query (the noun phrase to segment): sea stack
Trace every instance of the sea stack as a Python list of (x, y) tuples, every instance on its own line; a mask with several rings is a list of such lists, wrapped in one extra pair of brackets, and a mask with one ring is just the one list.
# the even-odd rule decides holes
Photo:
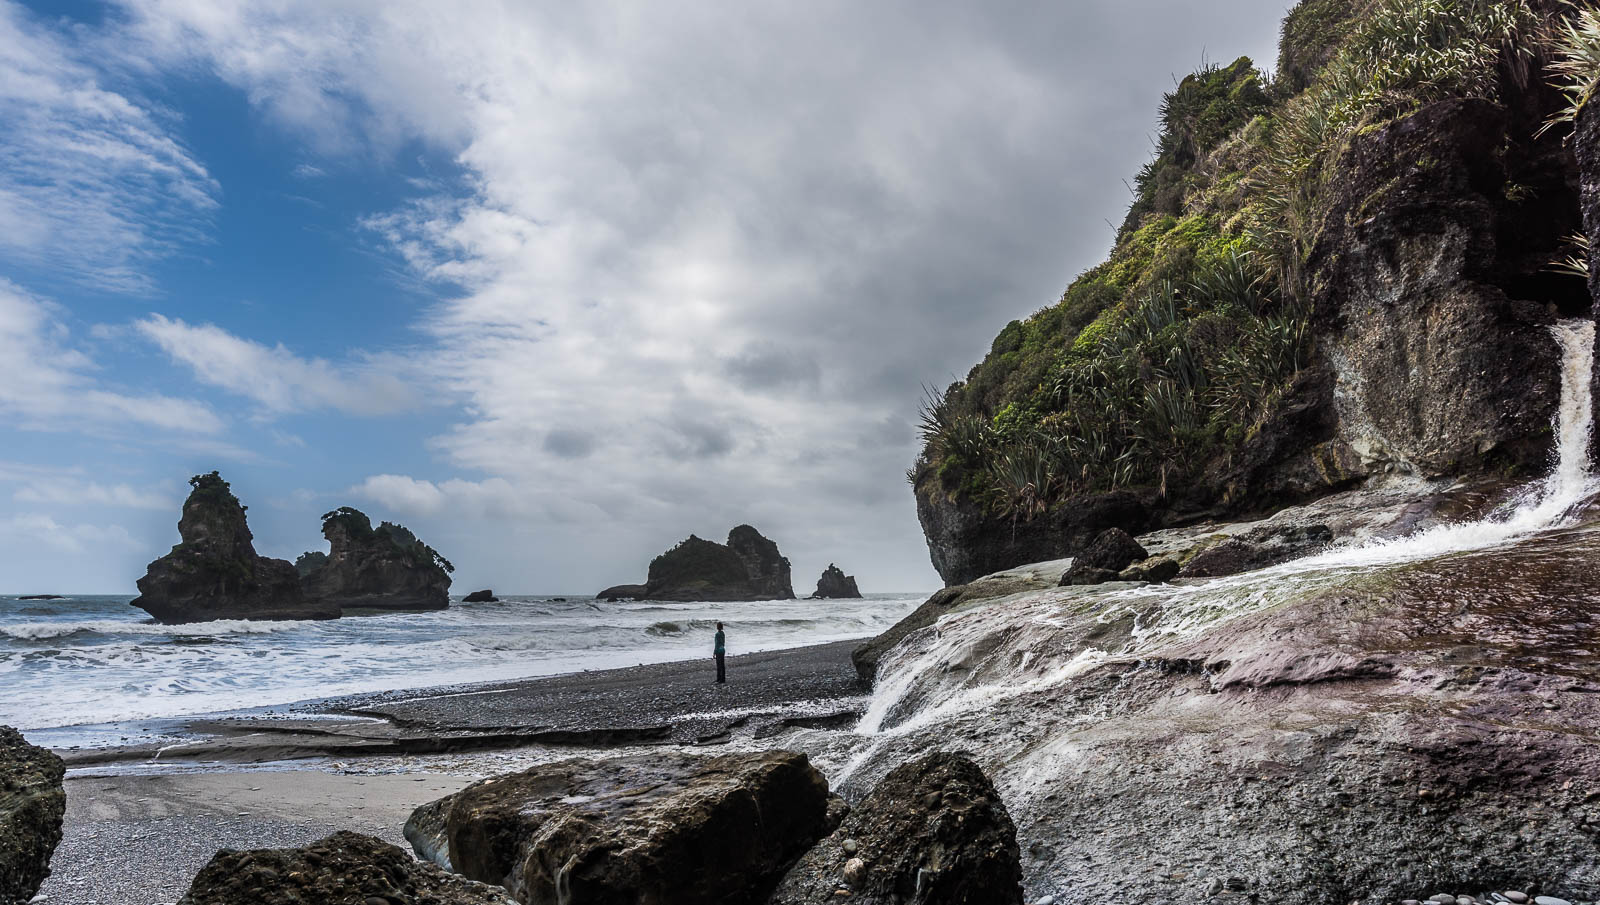
[(692, 535), (651, 561), (645, 585), (619, 585), (600, 592), (599, 599), (624, 598), (678, 601), (729, 601), (794, 599), (789, 560), (781, 555), (776, 544), (750, 525), (740, 525), (729, 531), (728, 544), (721, 544)]
[(299, 580), (306, 598), (336, 607), (402, 610), (442, 609), (448, 607), (451, 563), (403, 526), (383, 521), (375, 530), (365, 513), (350, 507), (342, 507), (322, 515), (322, 533), (331, 545), (324, 561), (315, 553), (304, 554), (297, 563), (303, 572)]
[(131, 602), (164, 623), (182, 623), (226, 619), (276, 620), (337, 618), (340, 614), (338, 607), (305, 598), (295, 567), (287, 561), (259, 556), (254, 549), (243, 506), (216, 471), (189, 479), (193, 489), (185, 502), (179, 524), (180, 541), (168, 554), (149, 564), (146, 575), (137, 582), (141, 595)]
[(834, 564), (831, 563), (819, 578), (813, 599), (861, 598), (854, 576), (848, 576)]

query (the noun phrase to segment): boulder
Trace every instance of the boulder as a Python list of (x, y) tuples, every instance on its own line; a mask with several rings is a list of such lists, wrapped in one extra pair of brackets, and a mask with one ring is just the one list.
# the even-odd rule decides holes
[(1119, 573), (1134, 562), (1148, 557), (1147, 551), (1130, 535), (1120, 528), (1113, 527), (1102, 532), (1086, 547), (1074, 556), (1072, 566), (1062, 577), (1061, 585), (1075, 585), (1094, 584), (1116, 579)]
[(501, 888), (464, 879), (433, 864), (416, 862), (405, 850), (367, 835), (342, 831), (300, 849), (221, 850), (199, 871), (179, 905), (404, 905), (516, 905)]
[(1117, 575), (1117, 579), (1124, 581), (1142, 581), (1152, 583), (1165, 583), (1178, 576), (1183, 565), (1177, 557), (1170, 555), (1164, 555), (1149, 558), (1129, 566)]
[(162, 623), (182, 623), (224, 619), (326, 619), (340, 616), (338, 606), (305, 598), (295, 567), (286, 561), (259, 556), (254, 550), (245, 510), (216, 471), (189, 479), (193, 489), (184, 504), (179, 525), (180, 542), (166, 555), (149, 564), (146, 575), (136, 582), (141, 594), (130, 603), (145, 610)]
[(837, 830), (804, 855), (782, 880), (768, 905), (822, 905), (843, 900), (864, 905), (1022, 905), (1020, 856), (1014, 825), (993, 785), (971, 758), (959, 753), (937, 752), (895, 768), (850, 813)]
[[(400, 610), (442, 609), (448, 607), (452, 564), (403, 526), (383, 521), (375, 530), (364, 513), (349, 507), (342, 507), (322, 515), (322, 533), (331, 545), (325, 562), (307, 571), (300, 579), (306, 597), (335, 607)], [(307, 562), (314, 554), (307, 553), (300, 562)]]
[(65, 803), (63, 762), (56, 755), (27, 743), (15, 728), (0, 726), (0, 905), (18, 905), (29, 902), (49, 874), (50, 857), (61, 840)]
[(613, 601), (618, 600), (633, 600), (646, 599), (647, 586), (642, 585), (619, 585), (608, 588), (595, 595), (596, 599), (601, 599)]
[(732, 905), (761, 903), (784, 871), (829, 830), (830, 798), (826, 781), (802, 753), (766, 751), (704, 758), (682, 753), (661, 753), (604, 760), (572, 759), (478, 782), (444, 800), (419, 808), (407, 825), (407, 837), (424, 859), (449, 865), (468, 878), (503, 886), (523, 905), (649, 902), (664, 905), (717, 902)]
[(813, 598), (824, 599), (861, 598), (862, 596), (856, 584), (855, 578), (846, 574), (831, 562), (819, 579)]
[[(651, 561), (645, 586), (619, 585), (599, 593), (598, 598), (631, 598), (674, 601), (727, 601), (793, 599), (789, 561), (780, 554), (777, 545), (749, 525), (740, 525), (729, 531), (728, 544), (721, 544), (692, 535)], [(618, 593), (635, 590), (639, 593)]]
[(1259, 528), (1239, 538), (1229, 538), (1199, 551), (1186, 563), (1178, 574), (1184, 578), (1218, 577), (1264, 568), (1314, 553), (1332, 543), (1333, 533), (1325, 524)]
[(493, 589), (484, 589), (469, 593), (463, 597), (463, 602), (469, 603), (488, 602), (497, 602), (498, 598), (494, 594)]

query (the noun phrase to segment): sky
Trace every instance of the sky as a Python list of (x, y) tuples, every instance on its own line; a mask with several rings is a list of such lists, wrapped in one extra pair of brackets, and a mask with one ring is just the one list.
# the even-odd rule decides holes
[(721, 541), (740, 522), (755, 525), (791, 559), (800, 595), (835, 561), (869, 593), (937, 588), (905, 475), (919, 449), (914, 427), (921, 390), (965, 375), (1004, 324), (1052, 303), (1076, 274), (1103, 259), (1130, 199), (1128, 183), (1151, 153), (1159, 96), (1195, 67), (1247, 55), (1270, 69), (1285, 1), (1076, 0), (1071, 3), (828, 2), (734, 3), (373, 0), (0, 0), (0, 593), (124, 593), (172, 543), (189, 476), (218, 469), (246, 505), (258, 552), (283, 559), (325, 548), (318, 516), (343, 504), (406, 525), (456, 564), (455, 590), (576, 594), (643, 579), (649, 558), (691, 533)]

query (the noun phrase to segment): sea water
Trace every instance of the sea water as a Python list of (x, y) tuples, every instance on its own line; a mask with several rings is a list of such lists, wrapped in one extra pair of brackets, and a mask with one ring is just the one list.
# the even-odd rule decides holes
[(0, 599), (0, 723), (27, 730), (207, 713), (363, 692), (532, 677), (710, 656), (716, 620), (726, 622), (729, 655), (873, 636), (890, 627), (924, 599), (924, 594), (875, 594), (859, 600), (800, 600), (720, 603), (608, 602), (593, 599), (513, 596), (489, 603), (453, 603), (448, 610), (350, 616), (328, 621), (218, 621), (178, 625), (157, 625), (126, 596), (91, 596), (52, 600)]

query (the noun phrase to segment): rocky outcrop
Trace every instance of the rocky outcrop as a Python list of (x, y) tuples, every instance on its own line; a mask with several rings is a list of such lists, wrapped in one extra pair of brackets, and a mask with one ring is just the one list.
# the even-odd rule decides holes
[(1110, 528), (1098, 535), (1093, 541), (1074, 556), (1072, 566), (1063, 574), (1060, 584), (1065, 585), (1078, 585), (1095, 584), (1117, 579), (1121, 572), (1135, 562), (1149, 557), (1147, 551), (1127, 532), (1119, 528)]
[(848, 576), (834, 564), (830, 563), (819, 578), (813, 598), (822, 599), (862, 598), (853, 576)]
[(852, 661), (861, 681), (869, 685), (875, 680), (880, 660), (910, 633), (934, 624), (943, 616), (970, 602), (999, 598), (1017, 593), (1051, 587), (1057, 584), (1064, 562), (1053, 561), (989, 575), (969, 583), (945, 588), (936, 592), (915, 610), (884, 632), (852, 650)]
[(422, 858), (449, 866), (469, 878), (504, 886), (519, 902), (576, 904), (637, 902), (671, 905), (713, 902), (736, 905), (761, 903), (786, 868), (830, 829), (828, 783), (804, 755), (782, 750), (704, 758), (676, 752), (602, 760), (568, 760), (482, 781), (450, 797), (418, 809), (405, 831)]
[(50, 872), (49, 867), (52, 855), (61, 838), (65, 808), (64, 767), (60, 758), (48, 751), (28, 744), (15, 728), (0, 726), (0, 905), (19, 905), (30, 901)]
[(947, 586), (963, 584), (987, 575), (1026, 564), (1069, 557), (1108, 528), (1116, 527), (1135, 535), (1153, 526), (1153, 510), (1140, 496), (1122, 491), (1086, 495), (1031, 520), (1016, 521), (996, 518), (979, 505), (964, 499), (952, 499), (939, 489), (937, 478), (924, 469), (917, 472), (915, 488), (918, 514), (933, 565)]
[(646, 599), (647, 586), (643, 585), (618, 585), (603, 590), (595, 595), (597, 599), (610, 600), (608, 601)]
[(147, 574), (137, 582), (141, 595), (130, 602), (164, 623), (181, 623), (223, 619), (325, 619), (340, 616), (338, 606), (305, 598), (295, 567), (286, 561), (259, 556), (254, 550), (243, 507), (217, 472), (191, 477), (192, 490), (184, 504), (179, 524), (180, 544), (148, 566)]
[(1022, 905), (1020, 856), (1014, 826), (996, 790), (979, 767), (963, 754), (938, 752), (895, 768), (855, 807), (837, 830), (804, 855), (782, 880), (768, 905), (823, 905), (844, 900), (865, 905), (967, 905), (971, 903)]
[(344, 830), (300, 849), (222, 850), (198, 873), (179, 905), (407, 905), (516, 905), (500, 887), (468, 881), (431, 864), (417, 862), (401, 848), (371, 837)]
[[(1580, 171), (1580, 202), (1582, 209), (1583, 234), (1588, 241), (1588, 273), (1592, 307), (1590, 315), (1600, 319), (1600, 102), (1592, 99), (1580, 108), (1576, 116), (1575, 129), (1571, 142)], [(1594, 366), (1594, 378), (1600, 382), (1600, 355), (1596, 355)], [(1600, 421), (1591, 440), (1600, 446)]]
[(740, 525), (730, 531), (727, 544), (719, 544), (693, 535), (651, 561), (645, 586), (619, 585), (601, 592), (597, 598), (629, 598), (674, 601), (728, 601), (794, 599), (788, 559), (781, 555), (776, 544), (749, 525)]
[(1218, 577), (1264, 568), (1312, 554), (1326, 548), (1333, 540), (1333, 532), (1328, 526), (1319, 524), (1283, 526), (1264, 526), (1239, 537), (1228, 538), (1199, 550), (1183, 566), (1178, 574), (1185, 578)]
[(300, 580), (306, 598), (334, 607), (403, 610), (445, 609), (449, 604), (450, 573), (454, 566), (402, 526), (384, 521), (374, 530), (367, 515), (348, 506), (323, 514), (322, 534), (331, 543), (326, 562), (308, 571)]
[(488, 602), (497, 602), (498, 598), (494, 594), (493, 589), (485, 589), (472, 592), (463, 597), (463, 602), (467, 603)]

